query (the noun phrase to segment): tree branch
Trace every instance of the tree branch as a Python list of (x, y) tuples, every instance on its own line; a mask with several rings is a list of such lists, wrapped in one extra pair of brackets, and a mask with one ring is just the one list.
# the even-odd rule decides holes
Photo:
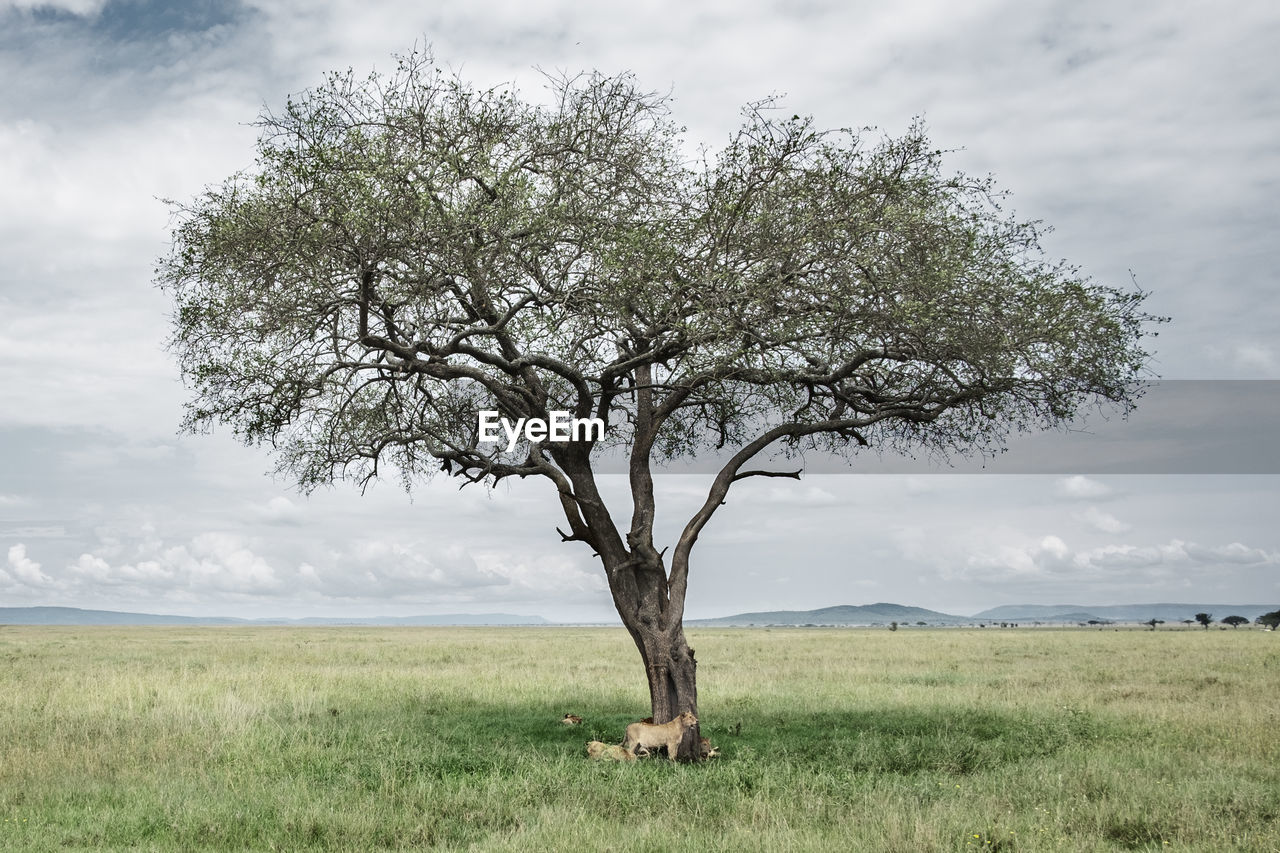
[(731, 478), (731, 482), (755, 476), (778, 478), (788, 478), (800, 480), (804, 469), (802, 469), (790, 472), (784, 472), (760, 470), (753, 470), (737, 473)]

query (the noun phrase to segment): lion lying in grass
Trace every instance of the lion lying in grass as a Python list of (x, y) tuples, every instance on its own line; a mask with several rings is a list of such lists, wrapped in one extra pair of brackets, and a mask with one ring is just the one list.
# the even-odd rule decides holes
[(692, 712), (686, 711), (668, 723), (656, 724), (645, 722), (632, 723), (627, 728), (622, 748), (636, 754), (647, 754), (651, 748), (666, 747), (669, 759), (677, 757), (679, 745), (686, 729), (697, 725), (698, 719)]
[(636, 757), (634, 753), (617, 745), (608, 744), (598, 741), (588, 741), (587, 746), (588, 757), (594, 760), (629, 761), (635, 761)]

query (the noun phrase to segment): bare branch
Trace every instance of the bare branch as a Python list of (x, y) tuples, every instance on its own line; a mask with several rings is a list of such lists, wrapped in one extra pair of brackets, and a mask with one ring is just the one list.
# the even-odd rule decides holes
[(754, 476), (780, 478), (788, 478), (800, 480), (804, 469), (794, 471), (788, 472), (784, 472), (761, 470), (752, 470), (736, 473), (732, 478), (732, 482)]

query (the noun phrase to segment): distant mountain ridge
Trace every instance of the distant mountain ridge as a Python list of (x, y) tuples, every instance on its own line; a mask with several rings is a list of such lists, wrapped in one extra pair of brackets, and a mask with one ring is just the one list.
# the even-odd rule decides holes
[[(837, 626), (885, 625), (894, 622), (908, 626), (922, 621), (931, 626), (961, 626), (1005, 622), (1074, 624), (1091, 620), (1119, 622), (1144, 622), (1155, 617), (1171, 624), (1194, 618), (1194, 613), (1209, 612), (1216, 621), (1233, 614), (1252, 620), (1265, 613), (1280, 609), (1280, 605), (1242, 605), (1165, 603), (1085, 606), (1079, 605), (1002, 605), (967, 617), (918, 607), (883, 602), (866, 605), (841, 605), (810, 610), (784, 610), (741, 613), (725, 617), (685, 620), (690, 627)], [(543, 617), (496, 613), (429, 615), (401, 617), (320, 617), (251, 619), (219, 616), (188, 616), (95, 610), (67, 607), (0, 607), (0, 625), (220, 626), (520, 626), (557, 625)]]
[(1074, 604), (1052, 605), (1004, 605), (986, 610), (974, 615), (975, 619), (1001, 621), (1061, 621), (1078, 622), (1093, 618), (1101, 620), (1142, 622), (1153, 618), (1169, 622), (1179, 622), (1194, 618), (1195, 613), (1208, 612), (1217, 620), (1232, 614), (1253, 620), (1263, 614), (1277, 609), (1279, 605), (1152, 603), (1090, 606)]
[(901, 623), (912, 623), (923, 621), (933, 625), (966, 625), (975, 622), (970, 617), (948, 614), (923, 608), (883, 602), (869, 605), (842, 605), (804, 611), (773, 611), (742, 613), (730, 616), (708, 619), (686, 620), (687, 625), (709, 627), (720, 626), (811, 625), (861, 625), (884, 624), (895, 621)]
[(250, 619), (214, 616), (187, 616), (94, 610), (66, 607), (0, 607), (0, 625), (41, 625), (200, 626), (266, 626), (270, 625), (293, 626), (466, 626), (551, 625), (544, 617), (494, 613), (476, 614), (425, 615), (402, 617), (323, 617)]
[(1194, 618), (1195, 613), (1208, 612), (1217, 620), (1230, 615), (1239, 615), (1252, 621), (1260, 615), (1280, 608), (1276, 605), (1241, 605), (1165, 603), (1086, 606), (1070, 604), (1060, 605), (1005, 605), (985, 610), (972, 616), (955, 615), (922, 608), (882, 602), (868, 605), (845, 605), (802, 611), (786, 610), (743, 613), (711, 619), (686, 620), (686, 624), (696, 627), (723, 627), (832, 625), (844, 626), (887, 624), (894, 621), (907, 626), (923, 621), (930, 625), (974, 625), (1007, 622), (1032, 622), (1074, 624), (1091, 620), (1118, 622), (1143, 622), (1153, 618), (1172, 623)]

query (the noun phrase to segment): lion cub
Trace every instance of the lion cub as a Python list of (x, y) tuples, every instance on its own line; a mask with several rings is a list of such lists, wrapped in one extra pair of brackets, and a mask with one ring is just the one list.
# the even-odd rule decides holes
[(679, 745), (685, 730), (696, 725), (699, 721), (692, 712), (686, 711), (667, 723), (658, 725), (653, 723), (639, 722), (628, 725), (622, 747), (636, 754), (646, 754), (651, 748), (666, 747), (668, 757), (674, 759), (678, 753)]

